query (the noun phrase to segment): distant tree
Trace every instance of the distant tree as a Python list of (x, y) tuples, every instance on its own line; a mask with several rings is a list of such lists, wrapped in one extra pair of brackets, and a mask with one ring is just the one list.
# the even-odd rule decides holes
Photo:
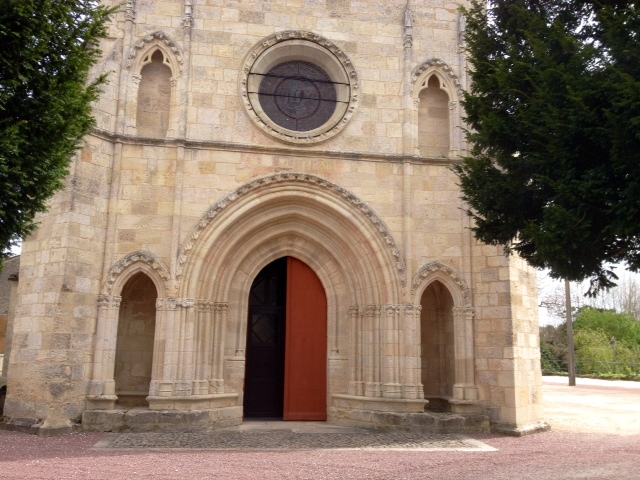
[(622, 275), (617, 282), (617, 286), (608, 290), (600, 292), (593, 300), (588, 302), (592, 306), (600, 309), (613, 310), (619, 313), (625, 313), (633, 316), (636, 320), (640, 321), (640, 283), (637, 275)]
[(19, 240), (33, 231), (35, 213), (46, 210), (46, 200), (61, 187), (72, 156), (94, 124), (91, 114), (91, 103), (98, 98), (100, 85), (106, 81), (103, 75), (89, 82), (89, 72), (100, 56), (99, 40), (107, 35), (106, 23), (115, 9), (106, 7), (96, 0), (0, 0), (0, 261)]
[(640, 346), (640, 323), (635, 318), (628, 314), (596, 309), (591, 307), (584, 307), (579, 313), (574, 324), (575, 331), (596, 331), (600, 332), (610, 341), (622, 343), (627, 345)]
[[(599, 310), (627, 314), (640, 321), (640, 280), (637, 274), (627, 274), (621, 274), (617, 281), (617, 285), (608, 289), (602, 289), (594, 297), (587, 297), (583, 294), (588, 288), (585, 284), (575, 283), (571, 286), (572, 317), (576, 319), (578, 314), (583, 308), (588, 307)], [(539, 292), (540, 306), (545, 308), (549, 316), (556, 320), (564, 321), (566, 314), (565, 310), (566, 302), (564, 284), (559, 282), (550, 282), (542, 276), (539, 276)]]
[(578, 281), (591, 278), (591, 293), (613, 285), (616, 277), (609, 265), (624, 262), (632, 272), (640, 270), (640, 9), (637, 1), (569, 0), (494, 0), (486, 1), (472, 0), (469, 9), (461, 9), (466, 17), (465, 40), (470, 67), (471, 87), (463, 96), (471, 152), (456, 169), (469, 214), (475, 221), (474, 231), (477, 238), (486, 243), (504, 246), (507, 253), (515, 252), (535, 267), (548, 268), (552, 277)]

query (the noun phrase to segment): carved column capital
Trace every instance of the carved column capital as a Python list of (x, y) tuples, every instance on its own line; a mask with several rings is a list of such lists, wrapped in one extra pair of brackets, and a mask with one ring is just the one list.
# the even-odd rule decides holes
[(107, 310), (110, 305), (111, 301), (111, 297), (107, 295), (99, 295), (97, 300), (98, 302), (98, 306), (99, 310)]
[(212, 301), (204, 300), (198, 300), (197, 303), (197, 307), (198, 311), (205, 312), (211, 312), (213, 309), (213, 303)]
[(112, 296), (111, 299), (111, 303), (113, 308), (115, 309), (119, 309), (120, 306), (122, 301), (122, 297), (120, 296)]
[(217, 313), (226, 313), (228, 310), (229, 304), (225, 302), (215, 302), (214, 304), (214, 308)]
[(381, 309), (380, 305), (366, 305), (365, 310), (366, 315), (370, 317), (376, 316), (380, 315), (381, 311)]
[(164, 298), (157, 298), (156, 301), (156, 309), (158, 310), (162, 310), (167, 311), (176, 309), (176, 298), (174, 297), (168, 297)]
[(473, 307), (453, 307), (452, 311), (454, 318), (458, 318), (462, 320), (469, 321), (473, 320), (475, 312)]

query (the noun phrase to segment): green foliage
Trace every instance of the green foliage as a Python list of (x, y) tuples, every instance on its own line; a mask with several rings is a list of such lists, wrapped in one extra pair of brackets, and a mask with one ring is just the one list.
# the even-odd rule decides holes
[[(566, 362), (563, 362), (558, 356), (558, 351), (553, 349), (551, 345), (541, 340), (540, 348), (541, 350), (541, 369), (543, 375), (549, 375), (566, 374)], [(565, 345), (564, 353), (566, 354), (566, 347)]]
[(640, 270), (640, 12), (634, 1), (600, 2), (589, 0), (492, 0), (487, 10), (485, 1), (473, 0), (470, 9), (462, 9), (467, 19), (465, 38), (470, 67), (471, 89), (463, 97), (471, 152), (456, 169), (469, 214), (475, 221), (474, 231), (477, 238), (486, 243), (505, 246), (507, 252), (515, 251), (533, 266), (550, 270), (552, 277), (573, 280), (592, 279), (592, 291), (612, 285), (616, 277), (606, 265), (625, 261), (632, 271)]
[(89, 72), (100, 56), (99, 39), (107, 36), (106, 23), (114, 10), (100, 5), (97, 0), (0, 0), (0, 193), (0, 259), (22, 238), (34, 230), (33, 215), (46, 209), (46, 200), (61, 188), (70, 160), (80, 144), (81, 140), (92, 128), (91, 103), (98, 98), (100, 84), (105, 82), (104, 76), (89, 82)]
[(577, 330), (575, 336), (576, 360), (578, 373), (582, 375), (603, 376), (610, 378), (614, 375), (620, 378), (633, 378), (640, 375), (640, 348), (622, 343), (612, 343), (606, 333), (598, 330), (587, 330)]
[(608, 342), (614, 339), (618, 343), (622, 343), (631, 346), (640, 346), (640, 322), (630, 315), (625, 313), (617, 313), (613, 311), (603, 311), (585, 306), (579, 313), (574, 324), (574, 328), (579, 331), (590, 331), (601, 332), (606, 338)]
[[(581, 309), (574, 324), (574, 336), (576, 367), (578, 375), (615, 379), (640, 379), (640, 323), (628, 314), (586, 307)], [(566, 325), (541, 327), (540, 332), (542, 370), (544, 374), (559, 374), (567, 371)]]

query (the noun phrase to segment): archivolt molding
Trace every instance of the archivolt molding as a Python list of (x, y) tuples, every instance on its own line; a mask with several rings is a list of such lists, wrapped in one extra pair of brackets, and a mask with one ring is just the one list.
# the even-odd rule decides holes
[(440, 59), (434, 58), (426, 61), (417, 67), (413, 72), (411, 77), (411, 81), (414, 85), (422, 75), (430, 69), (436, 70), (445, 73), (454, 88), (460, 93), (462, 86), (460, 78), (456, 75), (451, 67), (446, 63)]
[(173, 53), (178, 64), (179, 71), (182, 72), (184, 68), (184, 60), (182, 51), (170, 37), (165, 33), (161, 31), (156, 31), (145, 36), (137, 42), (131, 48), (127, 57), (125, 65), (127, 69), (130, 69), (133, 64), (136, 57), (148, 46), (154, 42), (165, 45)]
[(461, 307), (471, 307), (471, 291), (467, 284), (459, 274), (452, 268), (438, 261), (434, 261), (423, 266), (413, 277), (411, 285), (411, 292), (413, 297), (417, 289), (424, 281), (428, 277), (438, 273), (442, 273), (457, 285), (462, 293), (464, 305), (458, 305)]
[(106, 292), (110, 295), (115, 282), (123, 271), (128, 267), (135, 263), (141, 263), (146, 265), (155, 271), (162, 280), (166, 283), (170, 280), (170, 276), (168, 268), (158, 259), (152, 253), (141, 251), (137, 251), (127, 255), (112, 266), (109, 271), (106, 286)]
[(243, 185), (214, 204), (206, 211), (192, 229), (185, 244), (180, 251), (177, 268), (177, 279), (182, 278), (183, 268), (189, 254), (202, 233), (220, 213), (241, 197), (267, 185), (286, 182), (309, 184), (323, 188), (334, 192), (349, 202), (363, 213), (379, 233), (388, 249), (395, 260), (396, 267), (400, 273), (402, 284), (406, 285), (406, 266), (405, 261), (389, 230), (382, 219), (358, 197), (342, 187), (319, 177), (309, 174), (287, 173), (281, 173), (266, 177), (260, 178)]

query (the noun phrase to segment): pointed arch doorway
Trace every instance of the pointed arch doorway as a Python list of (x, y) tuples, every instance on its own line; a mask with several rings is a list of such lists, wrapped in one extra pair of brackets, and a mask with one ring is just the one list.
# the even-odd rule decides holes
[(244, 417), (273, 417), (288, 420), (326, 420), (327, 371), (327, 300), (323, 286), (314, 271), (303, 262), (292, 257), (283, 257), (266, 266), (255, 278), (250, 291), (247, 331), (244, 409)]

